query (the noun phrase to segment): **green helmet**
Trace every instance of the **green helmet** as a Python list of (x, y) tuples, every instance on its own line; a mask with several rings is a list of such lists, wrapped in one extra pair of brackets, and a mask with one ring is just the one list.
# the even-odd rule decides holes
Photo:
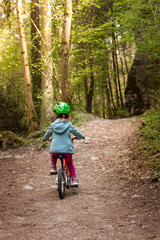
[(63, 102), (60, 102), (55, 105), (53, 110), (55, 110), (53, 111), (57, 113), (58, 114), (62, 114), (60, 113), (64, 114), (68, 114), (69, 115), (71, 111), (71, 109), (69, 105), (67, 103)]

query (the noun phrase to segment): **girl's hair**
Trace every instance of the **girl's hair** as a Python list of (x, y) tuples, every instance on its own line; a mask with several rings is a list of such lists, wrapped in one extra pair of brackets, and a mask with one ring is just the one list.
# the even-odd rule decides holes
[(58, 116), (59, 118), (63, 118), (68, 119), (69, 115), (64, 113), (60, 113)]

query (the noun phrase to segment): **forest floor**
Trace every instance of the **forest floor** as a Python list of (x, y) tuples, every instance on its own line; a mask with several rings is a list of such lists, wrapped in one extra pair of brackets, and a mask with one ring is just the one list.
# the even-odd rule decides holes
[[(55, 183), (55, 175), (49, 176), (50, 166), (50, 159), (49, 148), (38, 151), (34, 144), (0, 152), (0, 239), (9, 240), (86, 240), (160, 240), (160, 183), (151, 181), (149, 172), (140, 172), (144, 170), (138, 167), (138, 159), (132, 160), (132, 148), (137, 140), (136, 132), (139, 123), (138, 118), (113, 120), (106, 120), (97, 118), (88, 122), (84, 122), (78, 129), (86, 136), (86, 140), (78, 140), (74, 142), (75, 152), (74, 157), (74, 161), (79, 181), (79, 187), (66, 190), (66, 195), (64, 199), (60, 201)], [(142, 173), (143, 177), (139, 180)]]

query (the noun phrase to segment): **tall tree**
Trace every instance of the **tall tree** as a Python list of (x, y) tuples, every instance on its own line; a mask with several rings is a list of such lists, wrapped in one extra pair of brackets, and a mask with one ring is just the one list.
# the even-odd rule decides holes
[[(92, 111), (93, 98), (94, 88), (95, 80), (93, 70), (93, 56), (91, 54), (91, 49), (89, 46), (90, 50), (89, 48), (90, 52), (89, 50), (90, 56), (90, 63), (89, 68), (90, 72), (90, 76), (86, 75), (88, 74), (84, 74), (84, 87), (86, 102), (86, 107), (85, 107), (87, 112), (91, 113)], [(86, 71), (86, 64), (84, 59), (83, 64), (83, 69), (85, 73)], [(90, 82), (88, 79), (88, 76), (90, 78)]]
[(66, 102), (70, 103), (69, 88), (68, 76), (69, 74), (69, 43), (71, 26), (72, 14), (72, 0), (65, 0), (64, 19), (63, 32), (62, 36), (61, 51), (61, 82), (62, 96), (62, 100)]
[(22, 58), (24, 75), (25, 87), (26, 96), (28, 111), (29, 109), (29, 113), (31, 124), (32, 130), (33, 132), (36, 128), (37, 130), (37, 118), (33, 103), (32, 96), (31, 87), (31, 83), (29, 67), (28, 59), (27, 48), (26, 44), (24, 28), (23, 23), (22, 7), (22, 3), (21, 0), (17, 0), (16, 2), (17, 12), (17, 16), (19, 29), (20, 41)]
[(31, 67), (32, 85), (33, 99), (35, 107), (36, 112), (38, 117), (40, 117), (41, 107), (41, 75), (40, 68), (41, 64), (40, 47), (40, 36), (39, 32), (40, 24), (39, 25), (40, 19), (39, 15), (40, 16), (39, 4), (39, 0), (31, 0), (31, 14), (30, 12), (31, 20), (31, 40), (32, 44), (31, 49)]
[(41, 36), (42, 34), (41, 47), (42, 67), (42, 103), (41, 116), (40, 127), (42, 128), (46, 123), (50, 121), (53, 116), (53, 103), (54, 105), (53, 98), (54, 94), (53, 89), (53, 73), (52, 52), (52, 48), (51, 27), (51, 18), (52, 20), (51, 12), (51, 8), (50, 1), (46, 0), (42, 0), (40, 1), (41, 7)]
[[(93, 45), (92, 41), (93, 41), (91, 37), (91, 44), (89, 44), (89, 56), (90, 62), (89, 60), (90, 70), (90, 87), (86, 93), (87, 101), (86, 110), (90, 113), (92, 113), (92, 107), (93, 99), (95, 84), (94, 67), (94, 63), (93, 52), (92, 54), (93, 50)], [(92, 9), (91, 24), (92, 28), (94, 27), (95, 11), (95, 4), (92, 5)]]
[(91, 87), (88, 87), (88, 83), (86, 83), (87, 86), (86, 91), (86, 110), (90, 113), (92, 113), (92, 111), (93, 97), (95, 84), (94, 69), (93, 70), (94, 65), (93, 56), (91, 50), (92, 52), (91, 46), (91, 44), (89, 47), (89, 51), (90, 55), (89, 53), (90, 59), (89, 63), (90, 69), (90, 84), (89, 86)]
[[(118, 87), (117, 78), (117, 71), (116, 56), (116, 46), (115, 41), (116, 43), (115, 38), (114, 29), (115, 27), (114, 20), (113, 18), (112, 27), (111, 33), (112, 35), (112, 55), (113, 71), (113, 77), (115, 86), (116, 98), (116, 103), (118, 108), (120, 106), (119, 99)], [(112, 15), (113, 15), (113, 1), (111, 0), (110, 3), (110, 7)]]

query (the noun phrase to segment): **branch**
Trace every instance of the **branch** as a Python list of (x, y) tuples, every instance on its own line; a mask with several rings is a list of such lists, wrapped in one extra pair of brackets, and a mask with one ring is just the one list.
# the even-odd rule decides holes
[(44, 40), (40, 31), (37, 27), (30, 15), (26, 10), (24, 10), (27, 15), (31, 20), (31, 22), (32, 22), (34, 26), (41, 38), (44, 44), (45, 45), (46, 45)]

